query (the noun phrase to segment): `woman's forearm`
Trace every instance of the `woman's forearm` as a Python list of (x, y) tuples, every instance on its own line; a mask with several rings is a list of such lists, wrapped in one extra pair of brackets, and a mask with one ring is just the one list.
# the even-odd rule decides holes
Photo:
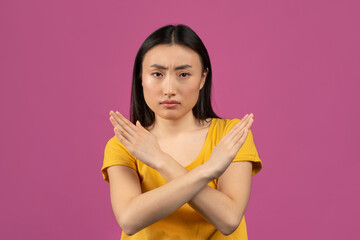
[(174, 178), (169, 182), (162, 186), (139, 195), (132, 199), (126, 209), (122, 214), (121, 219), (123, 229), (127, 235), (131, 235), (171, 214), (191, 199), (205, 186), (212, 180), (211, 175), (205, 166), (199, 166), (191, 171), (178, 177)]
[[(237, 227), (236, 225), (237, 219), (240, 217), (234, 215), (237, 213), (232, 210), (236, 208), (232, 206), (234, 203), (229, 196), (207, 185), (206, 184), (188, 203), (191, 207), (217, 228), (218, 230), (224, 234), (230, 233)], [(178, 177), (185, 174), (190, 172), (182, 166), (175, 160), (171, 156), (167, 155), (166, 157), (166, 161), (163, 160), (164, 166), (158, 169), (159, 173), (169, 182)]]

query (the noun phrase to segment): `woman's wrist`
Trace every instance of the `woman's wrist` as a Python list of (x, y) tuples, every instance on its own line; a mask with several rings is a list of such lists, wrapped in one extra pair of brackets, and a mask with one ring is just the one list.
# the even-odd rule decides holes
[[(164, 152), (162, 152), (157, 159), (158, 159), (157, 163), (157, 167), (154, 169), (156, 170), (168, 181), (170, 181), (175, 178), (184, 174), (188, 173), (189, 171), (178, 163), (177, 161), (168, 154)], [(216, 178), (216, 172), (213, 168), (209, 163), (205, 162), (205, 163), (197, 167), (197, 171), (198, 171), (202, 178), (207, 179), (211, 181)]]
[(170, 165), (172, 160), (173, 160), (170, 155), (164, 152), (160, 152), (158, 155), (156, 163), (157, 163), (156, 166), (155, 170), (159, 171), (157, 172), (162, 172), (169, 168), (169, 164)]
[(158, 160), (159, 159), (156, 170), (168, 181), (170, 181), (175, 178), (184, 174), (188, 172), (187, 170), (180, 165), (179, 164), (177, 161), (168, 154), (164, 152), (159, 156)]
[(214, 179), (218, 178), (222, 173), (220, 173), (218, 169), (214, 168), (214, 165), (211, 164), (211, 161), (206, 161), (200, 166), (203, 168), (202, 172), (203, 170), (204, 177), (208, 177), (210, 180), (211, 182)]

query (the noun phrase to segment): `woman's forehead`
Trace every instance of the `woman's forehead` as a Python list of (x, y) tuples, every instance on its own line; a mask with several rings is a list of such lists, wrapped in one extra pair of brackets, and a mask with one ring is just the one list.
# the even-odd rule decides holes
[(163, 45), (158, 45), (152, 48), (146, 53), (143, 61), (144, 67), (150, 67), (153, 65), (160, 65), (169, 68), (173, 68), (173, 67), (187, 64), (196, 67), (200, 66), (200, 60), (199, 56), (196, 52), (189, 48), (184, 46), (178, 45), (167, 45), (161, 44)]

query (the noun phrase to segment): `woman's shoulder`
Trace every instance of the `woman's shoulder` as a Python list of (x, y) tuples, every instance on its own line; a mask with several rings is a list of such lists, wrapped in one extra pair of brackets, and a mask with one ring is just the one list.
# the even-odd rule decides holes
[(241, 119), (237, 118), (215, 118), (213, 119), (212, 128), (212, 133), (220, 137), (222, 137), (226, 135)]
[(214, 125), (215, 125), (220, 128), (230, 128), (232, 127), (240, 121), (242, 120), (238, 118), (214, 118)]
[(112, 145), (123, 146), (123, 145), (116, 136), (115, 134), (114, 136), (110, 137), (107, 142), (106, 145)]
[(105, 152), (118, 153), (124, 153), (128, 155), (132, 156), (131, 154), (123, 144), (117, 137), (115, 134), (114, 136), (110, 137), (106, 143), (105, 148)]

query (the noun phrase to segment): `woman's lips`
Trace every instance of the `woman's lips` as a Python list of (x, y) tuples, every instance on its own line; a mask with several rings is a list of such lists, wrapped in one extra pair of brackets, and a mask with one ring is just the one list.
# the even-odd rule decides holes
[(173, 108), (179, 105), (178, 103), (162, 103), (163, 106), (167, 108)]

